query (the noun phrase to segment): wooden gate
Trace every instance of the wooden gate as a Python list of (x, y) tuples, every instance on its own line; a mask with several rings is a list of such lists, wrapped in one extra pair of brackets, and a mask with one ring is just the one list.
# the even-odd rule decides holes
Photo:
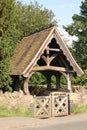
[(59, 94), (58, 92), (54, 92), (52, 93), (48, 96), (39, 96), (34, 98), (34, 116), (40, 118), (52, 117), (61, 116), (68, 115), (68, 110), (69, 112), (68, 108), (69, 110), (68, 105), (68, 95), (64, 94)]
[(52, 93), (51, 95), (52, 99), (51, 97), (52, 102), (51, 107), (51, 113), (52, 117), (59, 116), (61, 116), (68, 115), (69, 111), (68, 109), (69, 109), (68, 99), (68, 95), (64, 94), (59, 94), (56, 92)]
[(52, 116), (51, 115), (51, 108), (50, 110), (51, 106), (51, 98), (50, 97), (52, 96), (37, 96), (39, 97), (35, 97), (34, 100), (34, 116), (40, 118), (44, 118)]

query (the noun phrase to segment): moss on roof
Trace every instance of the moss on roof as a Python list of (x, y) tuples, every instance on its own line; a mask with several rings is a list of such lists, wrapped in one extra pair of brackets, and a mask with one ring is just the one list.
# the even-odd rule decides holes
[(40, 31), (28, 36), (23, 38), (19, 45), (18, 44), (17, 50), (14, 56), (13, 55), (12, 64), (12, 68), (14, 68), (14, 70), (13, 74), (16, 75), (21, 75), (22, 73), (30, 63), (31, 61), (37, 53), (39, 49), (49, 34), (53, 27), (49, 27), (51, 28), (48, 28), (44, 30)]

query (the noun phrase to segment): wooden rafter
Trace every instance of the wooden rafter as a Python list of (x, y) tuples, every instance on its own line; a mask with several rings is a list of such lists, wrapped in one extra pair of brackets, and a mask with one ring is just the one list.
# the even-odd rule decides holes
[(62, 57), (62, 56), (59, 55), (60, 58), (63, 63), (66, 67), (66, 68), (70, 68), (69, 67), (68, 65)]

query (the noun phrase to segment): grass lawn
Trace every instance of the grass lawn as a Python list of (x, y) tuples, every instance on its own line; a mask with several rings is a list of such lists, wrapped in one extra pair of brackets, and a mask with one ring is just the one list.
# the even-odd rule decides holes
[(10, 117), (21, 116), (28, 117), (32, 117), (33, 115), (32, 111), (29, 109), (20, 107), (18, 108), (10, 108), (4, 105), (0, 105), (0, 117)]
[(81, 105), (75, 105), (72, 110), (72, 113), (76, 113), (74, 114), (79, 113), (87, 112), (87, 105), (79, 106)]
[[(11, 107), (11, 108), (5, 105), (0, 105), (0, 117), (13, 117), (17, 116), (28, 117), (33, 117), (33, 113), (32, 110), (25, 108), (22, 107), (16, 108)], [(78, 114), (76, 113), (80, 113), (87, 112), (87, 105), (82, 106), (78, 105), (75, 105), (72, 109), (71, 113)]]

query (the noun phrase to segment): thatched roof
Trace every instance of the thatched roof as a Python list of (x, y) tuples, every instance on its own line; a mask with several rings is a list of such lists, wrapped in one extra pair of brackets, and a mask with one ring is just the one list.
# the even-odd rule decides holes
[(13, 57), (11, 66), (14, 68), (13, 75), (21, 75), (26, 76), (26, 75), (28, 71), (28, 74), (35, 65), (40, 58), (41, 56), (44, 52), (44, 51), (49, 44), (53, 38), (55, 38), (57, 43), (59, 47), (62, 52), (62, 55), (59, 56), (59, 59), (61, 59), (61, 56), (63, 60), (65, 56), (65, 64), (67, 64), (76, 75), (80, 76), (84, 73), (83, 72), (74, 59), (69, 50), (67, 46), (63, 40), (62, 39), (59, 32), (58, 31), (55, 27), (50, 27), (48, 28), (35, 33), (23, 38), (19, 45), (18, 46), (16, 52)]

